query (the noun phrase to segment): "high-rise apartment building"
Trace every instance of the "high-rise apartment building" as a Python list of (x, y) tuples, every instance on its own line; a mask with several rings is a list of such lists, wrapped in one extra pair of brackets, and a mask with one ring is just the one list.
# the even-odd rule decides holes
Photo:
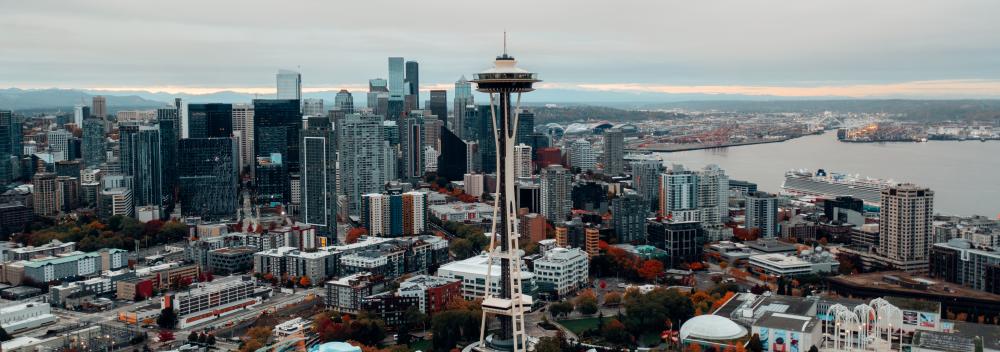
[(56, 179), (57, 177), (55, 173), (36, 173), (32, 178), (32, 200), (34, 213), (39, 216), (47, 217), (59, 214), (59, 202), (57, 198), (57, 184)]
[(773, 194), (758, 191), (746, 194), (745, 228), (749, 229), (759, 229), (761, 238), (774, 238), (778, 233), (777, 220), (777, 197)]
[(367, 107), (376, 115), (386, 116), (388, 107), (389, 92), (387, 80), (382, 78), (369, 79), (369, 91), (367, 97)]
[(520, 179), (531, 179), (533, 169), (532, 162), (532, 147), (524, 144), (519, 144), (514, 147), (514, 168), (515, 178)]
[(106, 118), (108, 114), (106, 97), (97, 95), (99, 96), (93, 96), (92, 101), (91, 112), (93, 116), (102, 119)]
[(559, 165), (551, 165), (541, 170), (541, 200), (542, 214), (545, 218), (554, 223), (558, 223), (565, 220), (573, 207), (570, 198), (572, 175), (568, 170)]
[(434, 115), (441, 121), (448, 121), (447, 98), (447, 90), (430, 90), (430, 106), (427, 107), (431, 112)]
[(879, 241), (878, 252), (890, 266), (896, 269), (917, 273), (923, 273), (927, 272), (929, 253), (933, 240), (933, 214), (934, 192), (930, 189), (911, 184), (904, 183), (883, 189), (881, 193), (881, 203), (879, 227)]
[(235, 219), (238, 205), (238, 147), (234, 138), (191, 138), (179, 140), (178, 151), (179, 159), (184, 161), (178, 164), (179, 199), (181, 204), (181, 213), (185, 216), (198, 216), (207, 220)]
[(620, 129), (612, 128), (605, 131), (603, 136), (604, 142), (603, 166), (605, 175), (614, 176), (624, 173), (624, 134)]
[(337, 194), (336, 185), (337, 143), (334, 131), (329, 126), (311, 127), (301, 132), (301, 154), (302, 158), (300, 212), (302, 222), (315, 226), (319, 234), (333, 239), (332, 242), (336, 242), (337, 226), (336, 218), (337, 214)]
[(281, 69), (276, 75), (276, 88), (277, 90), (276, 99), (283, 100), (302, 100), (301, 91), (301, 73), (294, 71)]
[(612, 224), (619, 241), (619, 243), (627, 243), (640, 244), (645, 243), (645, 223), (648, 212), (648, 204), (643, 197), (636, 192), (632, 191), (627, 191), (619, 197), (612, 200)]
[(122, 174), (133, 177), (133, 200), (136, 207), (153, 205), (151, 206), (162, 207), (164, 202), (163, 171), (160, 132), (158, 126), (142, 125), (135, 123), (119, 126), (120, 157)]
[(573, 167), (578, 168), (582, 171), (594, 171), (596, 168), (596, 154), (592, 147), (590, 142), (585, 139), (582, 138), (575, 140), (570, 144), (569, 153), (570, 165)]
[(424, 171), (424, 148), (425, 144), (424, 117), (419, 114), (412, 114), (403, 118), (399, 122), (400, 151), (402, 155), (402, 170), (401, 175), (405, 180), (416, 181), (423, 177)]
[(249, 104), (234, 104), (232, 107), (232, 123), (234, 134), (239, 134), (240, 152), (241, 166), (250, 166), (254, 165), (255, 154), (254, 145), (254, 112), (253, 105)]
[(634, 189), (644, 198), (647, 203), (647, 211), (653, 211), (659, 207), (660, 175), (663, 171), (663, 166), (661, 160), (651, 159), (634, 160), (630, 163), (633, 185)]
[(20, 162), (20, 158), (23, 152), (23, 147), (22, 143), (23, 137), (21, 123), (17, 118), (15, 118), (10, 110), (0, 110), (0, 180), (5, 184), (9, 183), (18, 178), (16, 165)]
[(659, 211), (662, 216), (678, 221), (699, 221), (700, 215), (698, 205), (698, 175), (678, 165), (674, 165), (673, 168), (666, 173), (661, 174), (659, 202), (660, 201)]
[(372, 193), (363, 195), (361, 216), (363, 225), (370, 235), (383, 237), (390, 236), (407, 236), (418, 235), (425, 230), (427, 219), (427, 201), (426, 194), (417, 192), (396, 193)]
[(49, 150), (51, 153), (62, 156), (62, 160), (70, 160), (68, 152), (69, 152), (69, 139), (71, 138), (71, 134), (65, 130), (59, 129), (46, 132)]
[(340, 158), (341, 181), (347, 198), (348, 210), (349, 214), (359, 214), (361, 207), (361, 195), (372, 193), (381, 193), (386, 180), (384, 171), (385, 161), (383, 116), (368, 113), (346, 115), (342, 126), (337, 126), (337, 136), (341, 147)]
[(724, 224), (728, 219), (729, 179), (725, 172), (716, 165), (708, 165), (698, 173), (698, 205), (701, 213), (699, 217), (703, 229), (709, 241), (717, 241), (723, 239)]

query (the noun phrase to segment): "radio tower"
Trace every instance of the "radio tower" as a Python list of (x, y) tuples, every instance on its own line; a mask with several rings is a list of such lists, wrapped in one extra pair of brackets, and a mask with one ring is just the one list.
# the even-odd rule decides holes
[[(506, 53), (506, 33), (504, 33), (504, 53), (496, 58), (494, 67), (474, 75), (473, 83), (477, 84), (477, 90), (489, 94), (491, 117), (494, 122), (494, 136), (497, 153), (496, 167), (497, 173), (497, 186), (488, 258), (486, 291), (482, 305), (483, 315), (479, 346), (479, 351), (525, 351), (527, 340), (525, 330), (524, 311), (532, 305), (532, 298), (522, 293), (521, 266), (516, 223), (516, 203), (514, 161), (514, 149), (517, 133), (521, 93), (531, 92), (533, 83), (539, 82), (536, 74), (516, 67), (517, 61)], [(499, 292), (493, 292), (491, 284), (491, 271), (496, 260), (500, 261), (500, 273)], [(487, 336), (489, 315), (495, 316), (499, 320), (500, 330), (495, 334)], [(511, 93), (516, 93), (516, 102), (512, 110)]]

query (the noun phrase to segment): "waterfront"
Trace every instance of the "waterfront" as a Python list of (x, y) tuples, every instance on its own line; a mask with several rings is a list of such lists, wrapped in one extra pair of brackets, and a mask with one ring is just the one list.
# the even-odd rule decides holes
[(818, 135), (810, 135), (784, 142), (665, 153), (654, 153), (669, 163), (679, 163), (688, 168), (700, 168), (709, 164), (718, 164), (731, 178), (756, 182), (763, 191), (778, 192), (783, 181), (785, 171), (792, 169), (808, 169), (814, 171), (819, 167), (832, 172), (856, 174), (870, 177), (891, 179), (897, 182), (909, 182), (928, 187), (935, 191), (935, 209), (937, 213), (959, 215), (983, 215), (996, 218), (1000, 212), (1000, 142), (958, 141), (931, 141), (924, 143), (844, 143), (837, 141), (835, 131)]

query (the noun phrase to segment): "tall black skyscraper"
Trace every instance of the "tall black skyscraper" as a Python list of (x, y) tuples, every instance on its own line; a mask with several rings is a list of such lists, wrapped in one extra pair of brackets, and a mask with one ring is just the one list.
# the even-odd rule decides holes
[(182, 216), (200, 216), (207, 220), (230, 219), (235, 217), (238, 204), (238, 148), (233, 138), (194, 138), (179, 140), (178, 151), (180, 162), (177, 172)]
[(534, 131), (535, 116), (531, 111), (524, 110), (519, 113), (518, 126), (517, 144), (521, 144), (532, 145), (531, 140), (531, 135)]
[(90, 167), (98, 166), (106, 160), (106, 142), (104, 121), (98, 118), (88, 116), (83, 119), (81, 149), (82, 157), (85, 166)]
[(319, 233), (331, 239), (329, 243), (336, 242), (337, 234), (337, 224), (336, 219), (337, 211), (336, 170), (337, 157), (335, 132), (327, 125), (315, 127), (300, 131), (301, 142), (300, 146), (301, 158), (301, 222), (316, 226)]
[(232, 104), (210, 103), (206, 104), (188, 104), (188, 138), (224, 138), (231, 137), (233, 129), (232, 122)]
[(133, 193), (133, 204), (138, 207), (150, 205), (162, 207), (165, 200), (163, 192), (163, 171), (160, 134), (158, 126), (141, 125), (137, 123), (130, 123), (119, 126), (119, 135), (121, 168), (124, 175), (133, 177), (134, 186)]
[(0, 110), (0, 180), (5, 184), (10, 182), (17, 178), (15, 165), (19, 162), (20, 158), (23, 153), (21, 123), (14, 117), (11, 111), (7, 110)]
[(273, 153), (281, 154), (283, 162), (287, 167), (289, 172), (299, 172), (299, 140), (298, 135), (302, 125), (302, 119), (298, 100), (281, 100), (255, 99), (253, 103), (255, 112), (254, 119), (255, 155), (259, 157), (268, 157)]
[(447, 100), (447, 90), (430, 90), (430, 105), (428, 108), (433, 114), (437, 116), (438, 120), (444, 121), (448, 121)]
[(157, 110), (157, 120), (160, 133), (161, 149), (163, 169), (163, 177), (164, 195), (166, 198), (167, 212), (172, 211), (172, 207), (176, 200), (174, 197), (178, 183), (178, 173), (177, 171), (179, 160), (186, 160), (178, 157), (178, 141), (180, 138), (178, 111), (174, 108), (162, 108)]
[(419, 109), (419, 64), (415, 61), (405, 61), (405, 73), (404, 84), (407, 90), (406, 94), (413, 97), (407, 97), (408, 100), (411, 100), (411, 109)]
[[(463, 180), (465, 174), (468, 170), (468, 150), (464, 141), (442, 125), (440, 134), (441, 148), (441, 152), (438, 158), (438, 176), (442, 177), (450, 181), (456, 181)], [(492, 164), (495, 168), (495, 159), (488, 160), (484, 159), (483, 164)]]
[(399, 121), (399, 138), (400, 149), (402, 156), (402, 172), (400, 173), (404, 179), (411, 181), (419, 180), (424, 175), (424, 158), (425, 132), (424, 117), (419, 114), (412, 114)]
[(496, 143), (494, 132), (494, 120), (489, 105), (478, 105), (476, 111), (476, 117), (478, 124), (478, 130), (476, 135), (478, 139), (479, 151), (481, 155), (483, 173), (492, 173), (496, 172), (496, 166), (495, 161), (497, 156)]

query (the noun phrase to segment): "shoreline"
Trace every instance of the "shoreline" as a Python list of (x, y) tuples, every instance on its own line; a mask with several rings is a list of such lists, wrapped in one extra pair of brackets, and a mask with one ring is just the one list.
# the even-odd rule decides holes
[(779, 143), (807, 136), (818, 135), (822, 135), (822, 133), (813, 133), (790, 137), (786, 137), (778, 139), (747, 142), (742, 142), (717, 145), (686, 145), (674, 147), (648, 148), (626, 148), (625, 152), (648, 153), (666, 153), (699, 150), (723, 148), (735, 147), (775, 143)]

